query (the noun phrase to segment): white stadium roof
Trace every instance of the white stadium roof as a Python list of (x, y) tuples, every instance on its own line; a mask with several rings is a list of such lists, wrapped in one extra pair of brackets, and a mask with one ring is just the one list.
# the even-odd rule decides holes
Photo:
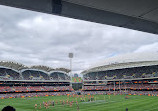
[(154, 65), (158, 65), (158, 52), (150, 52), (146, 53), (130, 53), (122, 55), (111, 57), (107, 59), (105, 59), (105, 61), (100, 62), (92, 66), (87, 70), (86, 70), (81, 73), (85, 74), (89, 72), (103, 71), (108, 70), (120, 69), (125, 68), (146, 66)]
[(42, 70), (48, 72), (54, 70), (53, 68), (46, 66), (38, 65), (36, 66), (31, 66), (30, 69), (35, 69)]
[(0, 61), (0, 66), (5, 67), (7, 67), (18, 71), (19, 70), (28, 68), (28, 67), (22, 64), (16, 62), (6, 61)]
[(62, 71), (66, 73), (69, 73), (71, 71), (69, 69), (65, 68), (56, 68), (56, 69), (46, 66), (41, 65), (33, 66), (28, 67), (30, 66), (26, 66), (20, 63), (9, 61), (0, 61), (0, 67), (5, 68), (13, 69), (17, 71), (20, 71), (21, 69), (21, 71), (33, 69), (36, 70), (44, 71), (45, 72), (58, 71)]

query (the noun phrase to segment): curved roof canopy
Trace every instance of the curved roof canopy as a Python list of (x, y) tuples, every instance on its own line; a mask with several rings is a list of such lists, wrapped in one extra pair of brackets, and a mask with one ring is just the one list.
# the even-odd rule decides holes
[(0, 66), (7, 67), (15, 70), (19, 70), (28, 68), (28, 67), (22, 64), (14, 62), (8, 61), (0, 61)]
[(131, 53), (117, 56), (111, 57), (102, 62), (98, 63), (94, 65), (90, 68), (82, 72), (82, 74), (86, 74), (90, 72), (96, 72), (100, 71), (113, 70), (118, 69), (129, 68), (138, 67), (147, 66), (158, 65), (158, 53), (156, 52), (154, 53), (150, 52), (148, 53)]
[(68, 73), (70, 72), (70, 70), (65, 68), (57, 68), (55, 69), (47, 66), (39, 65), (28, 67), (22, 64), (14, 62), (8, 61), (0, 61), (0, 66), (5, 67), (9, 67), (7, 68), (13, 69), (19, 71), (19, 70), (28, 69), (29, 70), (30, 69), (34, 69), (46, 72), (57, 71), (62, 71)]
[(29, 68), (34, 69), (43, 70), (47, 72), (54, 70), (53, 68), (46, 66), (38, 65), (36, 66), (32, 66)]
[(96, 63), (95, 65), (91, 66), (91, 68), (100, 66), (109, 65), (122, 63), (135, 62), (151, 61), (158, 61), (158, 52), (146, 52), (142, 53), (131, 53), (123, 54), (116, 56), (115, 56), (108, 58), (101, 62)]
[(62, 71), (68, 73), (70, 72), (70, 70), (65, 68), (58, 68), (54, 69), (50, 67), (46, 66), (39, 65), (35, 66), (31, 66), (30, 69), (32, 69), (43, 70), (47, 72), (56, 71)]
[(57, 68), (54, 70), (58, 71), (62, 71), (68, 73), (72, 70), (64, 68)]

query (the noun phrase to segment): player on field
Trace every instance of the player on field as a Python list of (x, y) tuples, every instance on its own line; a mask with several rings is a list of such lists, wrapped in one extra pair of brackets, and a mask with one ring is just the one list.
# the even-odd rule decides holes
[(52, 103), (53, 108), (55, 104), (54, 103), (54, 99), (52, 102)]
[(34, 105), (35, 109), (37, 109), (37, 104)]

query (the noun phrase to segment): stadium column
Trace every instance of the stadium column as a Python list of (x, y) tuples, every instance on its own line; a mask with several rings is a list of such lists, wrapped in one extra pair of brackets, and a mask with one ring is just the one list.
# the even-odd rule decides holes
[(125, 91), (126, 93), (126, 81), (124, 81)]
[(120, 82), (119, 80), (119, 90), (121, 94)]
[(110, 91), (110, 85), (112, 84), (109, 84), (109, 93)]
[(59, 82), (59, 73), (57, 73), (57, 76)]
[(6, 69), (4, 70), (5, 76), (7, 76), (7, 74)]
[(22, 75), (22, 71), (20, 69), (20, 76), (22, 79), (23, 81), (24, 79)]
[(64, 77), (66, 81), (66, 74), (64, 74)]
[(115, 92), (115, 80), (114, 82), (114, 94)]

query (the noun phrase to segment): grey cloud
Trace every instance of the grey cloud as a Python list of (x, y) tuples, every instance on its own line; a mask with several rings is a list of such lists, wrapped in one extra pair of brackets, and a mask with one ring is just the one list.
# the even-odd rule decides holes
[(144, 51), (151, 52), (158, 52), (158, 42), (156, 42), (154, 43), (140, 46), (137, 50), (134, 51), (136, 52), (146, 52)]
[(0, 6), (0, 50), (1, 48), (0, 55), (1, 60), (9, 60), (18, 62), (22, 63), (26, 65), (37, 65), (39, 64), (54, 67), (62, 67), (69, 68), (69, 63), (68, 52), (74, 52), (73, 67), (73, 72), (80, 72), (99, 61), (103, 61), (109, 57), (131, 52), (138, 52), (147, 51), (151, 49), (155, 49), (152, 51), (157, 51), (157, 48), (158, 36), (156, 35), (146, 33), (127, 29), (110, 26), (94, 23), (78, 20), (46, 14), (24, 10), (2, 6)]

